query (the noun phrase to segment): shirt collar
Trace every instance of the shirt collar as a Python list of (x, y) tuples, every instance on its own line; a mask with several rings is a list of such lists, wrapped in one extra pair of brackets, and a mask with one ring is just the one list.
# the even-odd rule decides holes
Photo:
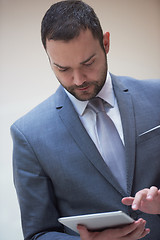
[(114, 107), (115, 103), (115, 97), (112, 84), (111, 77), (108, 71), (107, 76), (107, 77), (104, 85), (100, 92), (98, 93), (97, 97), (99, 97), (109, 104), (112, 108)]
[[(97, 97), (99, 97), (103, 99), (103, 100), (107, 102), (112, 106), (110, 107), (114, 107), (115, 101), (115, 97), (114, 95), (112, 83), (110, 73), (109, 75), (109, 71), (107, 74), (107, 77), (104, 85), (100, 92), (97, 95)], [(71, 101), (75, 109), (80, 116), (82, 116), (85, 110), (88, 103), (88, 101), (81, 101), (77, 99), (65, 89), (64, 89), (66, 93)]]

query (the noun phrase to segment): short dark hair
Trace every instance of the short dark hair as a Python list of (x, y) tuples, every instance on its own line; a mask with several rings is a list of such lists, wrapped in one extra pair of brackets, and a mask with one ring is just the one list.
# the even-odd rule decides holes
[(54, 4), (50, 7), (44, 16), (42, 20), (41, 27), (41, 37), (44, 48), (46, 49), (46, 39), (51, 40), (61, 40), (68, 41), (73, 39), (74, 38), (79, 36), (81, 30), (85, 30), (89, 29), (91, 31), (94, 38), (99, 40), (101, 46), (104, 50), (103, 41), (103, 33), (99, 20), (94, 11), (92, 7), (80, 0), (67, 0), (65, 1), (61, 1)]

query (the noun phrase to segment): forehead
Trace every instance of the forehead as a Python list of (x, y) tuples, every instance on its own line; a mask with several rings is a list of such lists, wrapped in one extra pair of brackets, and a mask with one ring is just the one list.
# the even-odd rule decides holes
[(101, 49), (100, 44), (98, 40), (94, 38), (90, 30), (85, 30), (87, 31), (81, 31), (80, 35), (77, 37), (69, 41), (56, 40), (47, 40), (46, 43), (46, 50), (51, 62), (53, 63), (57, 63), (63, 66), (69, 65), (73, 63), (74, 62), (78, 63), (82, 62), (90, 56), (94, 54), (97, 54), (100, 49)]

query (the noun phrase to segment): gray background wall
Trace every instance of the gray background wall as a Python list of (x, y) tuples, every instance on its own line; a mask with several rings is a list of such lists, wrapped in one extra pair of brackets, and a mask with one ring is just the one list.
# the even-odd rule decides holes
[[(20, 216), (17, 199), (13, 185), (12, 176), (12, 143), (9, 131), (9, 126), (18, 118), (50, 95), (56, 90), (58, 83), (53, 74), (48, 63), (47, 57), (41, 43), (40, 36), (40, 23), (43, 16), (46, 11), (54, 1), (48, 0), (0, 0), (0, 110), (0, 187), (1, 191), (0, 198), (0, 239), (6, 240), (10, 239), (15, 240), (23, 240), (20, 224)], [(87, 0), (85, 1), (93, 6), (101, 21), (102, 25), (104, 31), (109, 31), (111, 35), (111, 45), (110, 52), (108, 56), (109, 66), (109, 70), (113, 73), (119, 75), (128, 75), (142, 79), (145, 78), (160, 78), (160, 4), (160, 0)]]

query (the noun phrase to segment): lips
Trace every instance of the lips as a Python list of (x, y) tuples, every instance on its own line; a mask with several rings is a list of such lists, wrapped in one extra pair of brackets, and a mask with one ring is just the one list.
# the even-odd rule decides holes
[(78, 90), (84, 91), (88, 89), (91, 84), (86, 84), (88, 85), (85, 84), (77, 87), (75, 88)]
[(90, 86), (86, 86), (88, 87), (78, 88), (78, 90), (83, 91), (87, 90), (89, 87)]

